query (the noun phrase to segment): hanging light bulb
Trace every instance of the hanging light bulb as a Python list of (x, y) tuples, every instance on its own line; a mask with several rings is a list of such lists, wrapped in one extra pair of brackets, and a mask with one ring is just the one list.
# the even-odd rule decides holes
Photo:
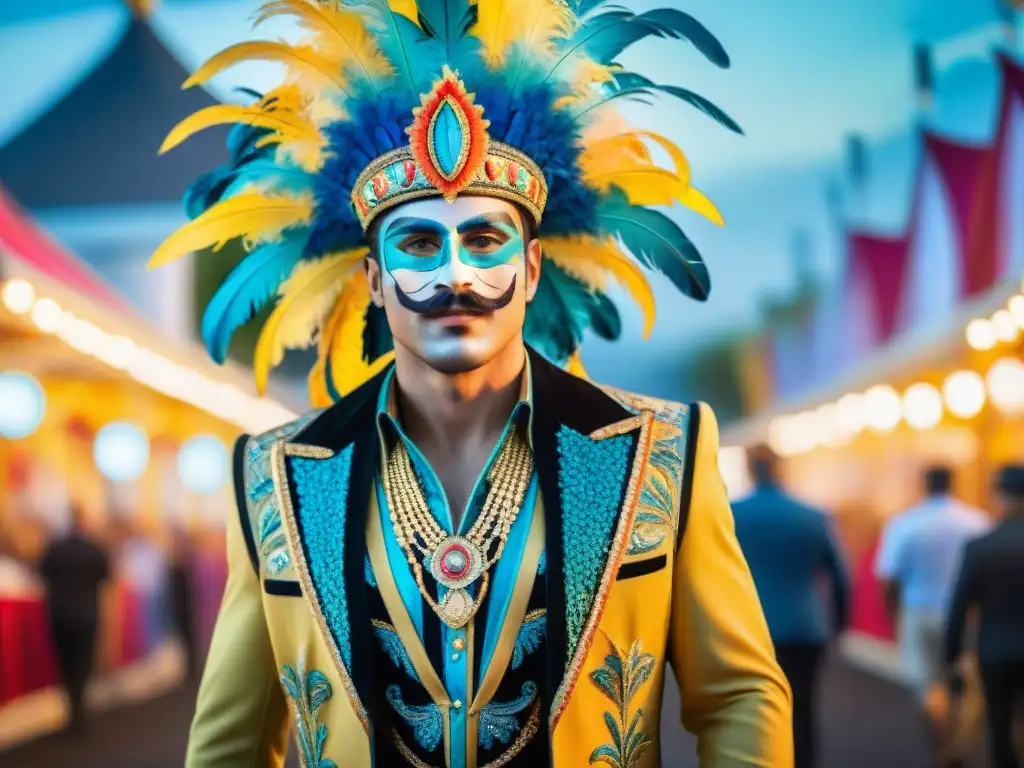
[(934, 428), (941, 420), (943, 412), (943, 402), (941, 394), (935, 387), (927, 383), (919, 383), (913, 385), (906, 390), (903, 397), (904, 416), (909, 426), (916, 430), (922, 431)]
[(953, 373), (945, 381), (943, 385), (943, 393), (947, 407), (952, 414), (960, 418), (970, 418), (978, 414), (984, 406), (986, 398), (985, 383), (981, 376), (977, 372), (964, 370)]

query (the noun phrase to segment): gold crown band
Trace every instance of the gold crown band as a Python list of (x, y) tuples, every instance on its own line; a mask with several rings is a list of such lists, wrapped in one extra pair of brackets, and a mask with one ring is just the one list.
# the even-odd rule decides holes
[[(444, 192), (430, 183), (415, 159), (411, 147), (406, 146), (381, 155), (363, 170), (357, 179), (352, 195), (352, 202), (364, 232), (379, 215), (398, 205), (417, 199), (446, 196)], [(540, 224), (548, 193), (546, 182), (539, 168), (528, 156), (511, 146), (490, 140), (485, 159), (470, 182), (461, 190), (460, 194), (494, 197), (520, 205), (530, 213), (536, 225)]]

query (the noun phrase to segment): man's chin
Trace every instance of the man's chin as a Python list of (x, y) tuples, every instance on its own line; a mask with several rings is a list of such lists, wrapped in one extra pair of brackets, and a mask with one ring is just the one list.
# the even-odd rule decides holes
[(473, 371), (485, 365), (495, 357), (496, 352), (488, 346), (476, 344), (471, 340), (466, 339), (454, 340), (421, 350), (420, 358), (431, 368), (446, 375), (454, 375)]

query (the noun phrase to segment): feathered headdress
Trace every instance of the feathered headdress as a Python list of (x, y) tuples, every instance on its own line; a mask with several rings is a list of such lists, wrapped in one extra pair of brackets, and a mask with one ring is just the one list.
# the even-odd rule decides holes
[[(693, 17), (672, 8), (637, 14), (593, 0), (269, 0), (256, 21), (291, 14), (310, 35), (302, 45), (267, 41), (236, 44), (211, 58), (184, 85), (198, 85), (238, 62), (257, 58), (284, 62), (289, 74), (284, 84), (247, 105), (216, 105), (198, 111), (173, 129), (161, 150), (167, 151), (209, 125), (235, 124), (229, 139), (231, 162), (198, 180), (185, 199), (192, 220), (166, 240), (150, 263), (158, 266), (193, 251), (242, 238), (248, 253), (215, 294), (203, 317), (202, 334), (212, 358), (223, 362), (232, 333), (275, 297), (278, 303), (259, 336), (253, 365), (259, 390), (287, 349), (318, 345), (318, 361), (310, 375), (311, 399), (322, 406), (345, 394), (389, 362), (393, 344), (383, 311), (371, 305), (361, 260), (368, 253), (363, 233), (378, 213), (410, 199), (426, 196), (491, 195), (518, 203), (536, 220), (544, 257), (539, 287), (526, 315), (525, 339), (556, 363), (578, 366), (577, 351), (586, 328), (609, 340), (622, 331), (618, 310), (605, 293), (611, 279), (619, 283), (644, 311), (646, 335), (654, 321), (654, 298), (642, 268), (663, 272), (682, 293), (703, 301), (711, 288), (707, 269), (694, 245), (670, 218), (648, 206), (682, 204), (721, 224), (716, 207), (692, 186), (685, 154), (663, 135), (630, 127), (616, 113), (616, 103), (664, 94), (683, 100), (736, 133), (741, 129), (713, 103), (682, 87), (660, 84), (614, 63), (624, 49), (649, 36), (687, 41), (719, 68), (730, 63), (720, 43)], [(672, 162), (666, 169), (652, 159), (651, 147), (660, 147)]]

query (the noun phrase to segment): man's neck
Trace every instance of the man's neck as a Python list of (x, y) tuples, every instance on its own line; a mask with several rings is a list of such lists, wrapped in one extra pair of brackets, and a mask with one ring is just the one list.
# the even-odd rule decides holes
[(492, 360), (478, 369), (456, 374), (441, 373), (407, 350), (396, 345), (395, 372), (397, 401), (401, 412), (403, 427), (411, 439), (420, 446), (429, 445), (443, 451), (455, 451), (460, 444), (487, 442), (503, 429), (518, 399), (525, 362), (525, 347), (521, 338), (510, 344)]

